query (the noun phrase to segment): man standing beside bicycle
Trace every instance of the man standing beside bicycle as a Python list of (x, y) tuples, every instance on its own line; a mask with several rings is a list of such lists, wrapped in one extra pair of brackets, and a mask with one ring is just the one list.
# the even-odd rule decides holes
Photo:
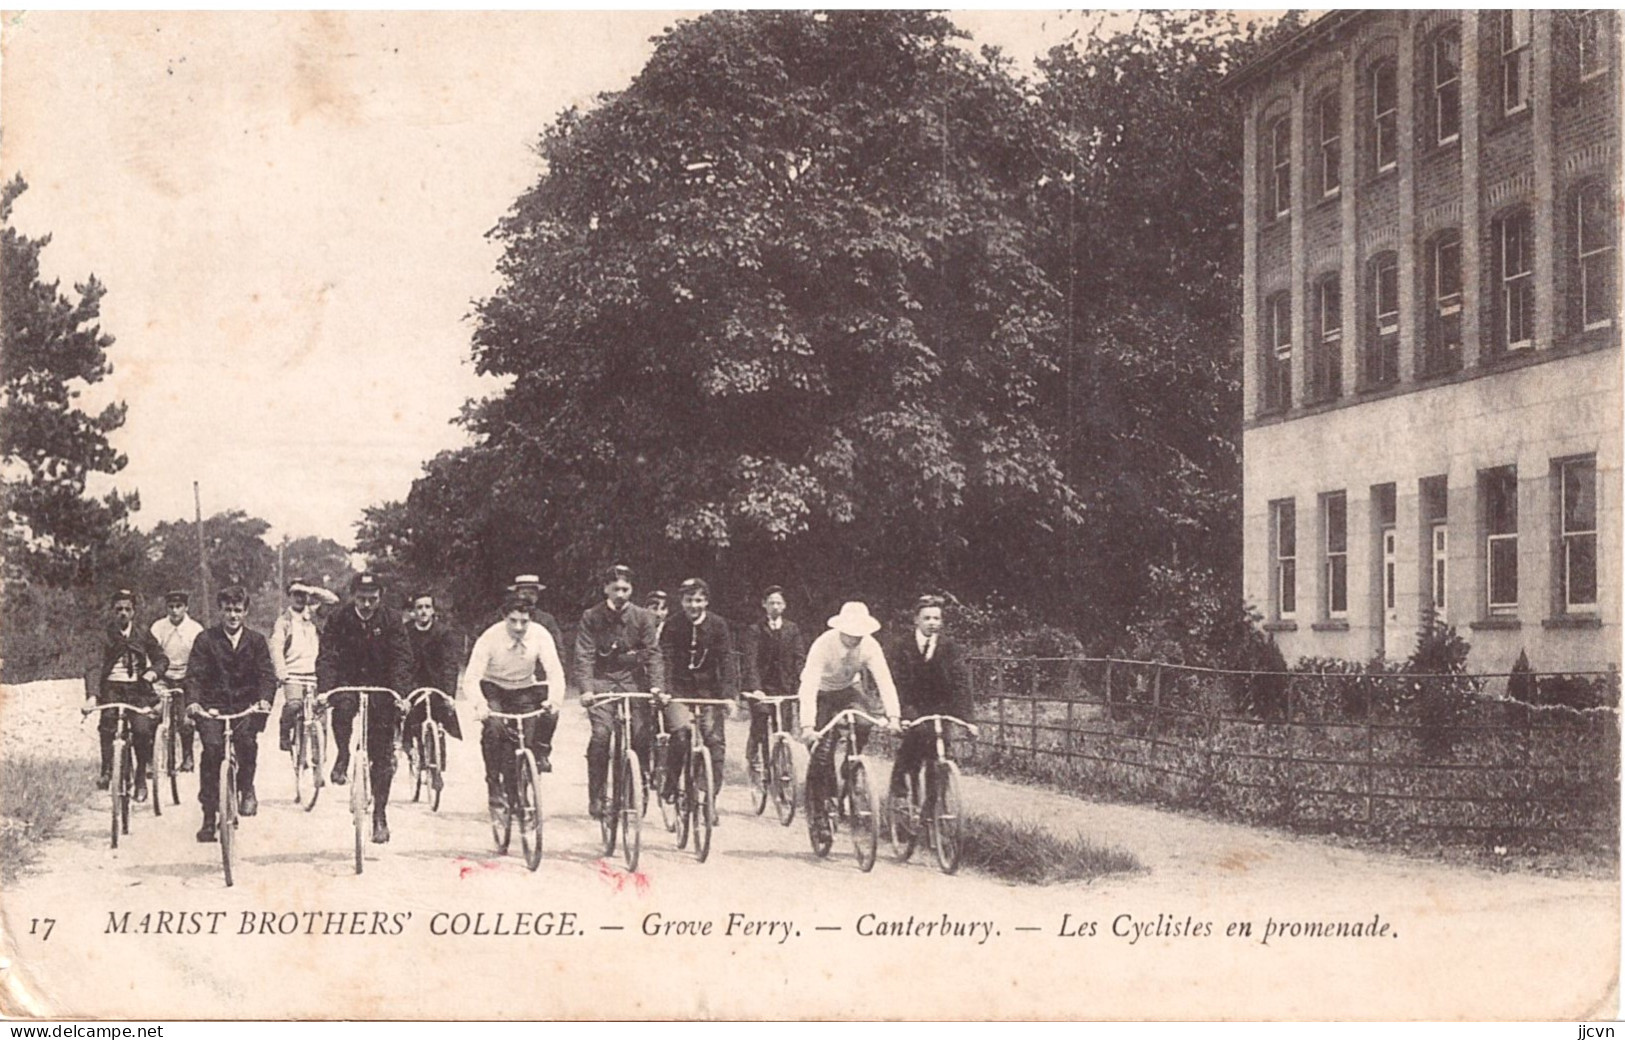
[[(747, 628), (743, 638), (743, 687), (759, 696), (794, 696), (807, 652), (807, 644), (798, 626), (786, 618), (786, 600), (781, 586), (771, 585), (764, 591), (761, 603), (765, 616)], [(747, 760), (759, 746), (765, 756), (769, 720), (776, 706), (755, 701), (751, 706), (751, 723), (746, 751)], [(787, 729), (793, 731), (797, 725), (794, 701), (789, 703)]]
[(279, 729), (281, 751), (291, 751), (295, 725), (302, 712), (302, 702), (306, 696), (313, 696), (316, 684), (316, 663), (320, 648), (320, 634), (314, 621), (315, 598), (336, 604), (338, 598), (324, 588), (296, 579), (287, 585), (288, 605), (277, 618), (270, 638), (276, 677), (284, 698)]
[[(244, 624), (250, 598), (241, 586), (227, 586), (216, 595), (221, 621), (200, 634), (193, 645), (186, 682), (187, 712), (193, 718), (202, 743), (199, 798), (204, 820), (196, 836), (199, 842), (217, 841), (220, 769), (225, 752), (225, 723), (205, 713), (236, 714), (256, 705), (269, 713), (277, 682), (269, 647), (264, 637)], [(233, 753), (238, 765), (236, 792), (224, 792), (224, 797), (237, 797), (240, 815), (248, 818), (258, 812), (254, 785), (258, 740), (266, 722), (263, 714), (247, 718), (232, 728)]]
[[(411, 659), (405, 632), (397, 618), (381, 607), (384, 588), (374, 575), (360, 573), (351, 582), (352, 602), (331, 617), (323, 634), (316, 664), (319, 691), (325, 693), (341, 686), (383, 687), (400, 694), (409, 689)], [(388, 842), (387, 807), (395, 765), (394, 739), (400, 711), (393, 697), (370, 695), (366, 734), (374, 812), (372, 840), (376, 843)], [(330, 698), (330, 713), (337, 756), (330, 778), (334, 784), (347, 784), (352, 730), (359, 707), (358, 694), (348, 693)]]
[(204, 628), (189, 615), (189, 594), (181, 590), (172, 590), (165, 595), (166, 614), (152, 623), (151, 634), (163, 651), (167, 663), (164, 673), (156, 683), (160, 696), (175, 698), (180, 702), (172, 705), (173, 726), (182, 746), (182, 758), (178, 768), (180, 772), (191, 772), (194, 767), (194, 727), (190, 718), (182, 709), (184, 701), (183, 685), (193, 644)]
[[(103, 632), (86, 680), (86, 710), (99, 704), (124, 703), (143, 708), (154, 708), (159, 702), (152, 685), (166, 672), (168, 663), (163, 650), (149, 629), (135, 625), (135, 599), (133, 591), (121, 588), (110, 597), (111, 618)], [(136, 761), (134, 800), (144, 801), (147, 795), (145, 780), (152, 756), (157, 719), (144, 713), (130, 713), (130, 729)], [(100, 748), (99, 790), (108, 789), (113, 767), (113, 743), (118, 719), (113, 711), (103, 711), (98, 721)]]
[[(439, 616), (434, 595), (426, 590), (412, 596), (410, 617), (405, 627), (411, 658), (410, 689), (429, 688), (438, 689), (449, 697), (456, 695), (459, 668), (462, 662), (465, 643), (461, 633)], [(432, 711), (435, 719), (453, 739), (462, 740), (457, 714), (452, 704), (431, 696), (410, 708), (405, 723), (405, 741), (409, 755), (413, 753), (427, 712)]]
[[(587, 750), (589, 813), (596, 820), (604, 814), (604, 795), (612, 733), (616, 720), (616, 706), (613, 701), (594, 703), (594, 694), (637, 692), (661, 693), (665, 684), (664, 662), (659, 651), (656, 618), (652, 613), (631, 603), (633, 589), (631, 568), (617, 564), (606, 571), (602, 587), (603, 598), (583, 613), (577, 632), (573, 665), (576, 682), (589, 716), (590, 736)], [(647, 768), (652, 716), (646, 704), (635, 703), (631, 706), (633, 750)], [(675, 715), (668, 708), (666, 719), (669, 727)]]
[[(686, 699), (718, 699), (736, 702), (738, 698), (738, 678), (733, 639), (727, 621), (709, 611), (709, 586), (703, 579), (691, 578), (680, 584), (678, 597), (683, 611), (666, 624), (661, 640), (670, 697)], [(667, 713), (667, 723), (672, 733), (672, 754), (664, 781), (664, 796), (675, 795), (678, 773), (687, 763), (691, 739), (695, 729), (711, 753), (714, 792), (720, 792), (724, 770), (726, 706), (700, 705), (691, 713), (685, 705), (670, 704), (676, 711)]]
[[(902, 719), (910, 720), (931, 714), (946, 714), (972, 724), (974, 708), (968, 661), (961, 645), (943, 633), (944, 597), (924, 594), (915, 603), (913, 628), (889, 641), (884, 650), (897, 687)], [(935, 737), (933, 731), (925, 726), (906, 730), (895, 757), (890, 792), (892, 799), (906, 798), (906, 777), (919, 767), (931, 750)], [(945, 727), (943, 738), (946, 746), (952, 734)]]
[[(822, 729), (836, 714), (851, 707), (866, 710), (870, 707), (864, 689), (865, 675), (878, 691), (888, 725), (893, 730), (897, 729), (900, 710), (897, 691), (882, 648), (873, 635), (882, 627), (863, 602), (845, 602), (838, 614), (828, 619), (828, 630), (813, 641), (800, 676), (798, 690), (801, 724), (812, 717), (814, 730)], [(807, 800), (809, 807), (819, 805), (821, 800), (832, 796), (834, 790), (833, 757), (837, 735), (833, 731), (815, 742), (807, 777)], [(860, 752), (866, 744), (870, 725), (859, 719), (855, 726), (856, 745)], [(810, 811), (810, 825), (818, 829), (826, 826), (822, 812)], [(810, 740), (811, 736), (798, 724), (797, 735)]]
[(545, 708), (545, 714), (522, 722), (526, 745), (536, 759), (538, 772), (550, 772), (551, 742), (559, 721), (557, 704), (548, 704), (550, 689), (564, 690), (564, 673), (553, 638), (543, 626), (532, 622), (529, 602), (513, 595), (502, 605), (503, 621), (487, 629), (474, 644), (462, 678), (464, 696), (471, 702), (475, 718), (482, 722), (481, 747), (488, 793), (488, 806), (494, 823), (502, 824), (519, 778), (512, 775), (514, 757), (509, 734), (501, 719), (489, 717), (492, 710), (506, 714), (524, 714)]

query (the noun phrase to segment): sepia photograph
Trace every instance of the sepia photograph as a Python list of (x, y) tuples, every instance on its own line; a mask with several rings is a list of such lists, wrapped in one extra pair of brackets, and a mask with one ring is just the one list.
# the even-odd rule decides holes
[(1558, 1022), (1585, 1040), (1619, 1017), (1622, 584), (1621, 34), (1615, 10), (727, 10), (709, 11), (0, 12), (0, 1014), (12, 1021), (859, 1021)]

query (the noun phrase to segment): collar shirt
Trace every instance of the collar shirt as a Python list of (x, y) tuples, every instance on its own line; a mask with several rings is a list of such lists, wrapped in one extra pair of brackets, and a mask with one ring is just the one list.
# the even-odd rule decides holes
[(270, 702), (275, 697), (276, 685), (269, 648), (264, 637), (243, 625), (234, 636), (226, 633), (223, 625), (217, 624), (200, 634), (193, 645), (185, 687), (188, 701), (218, 711), (237, 712), (258, 701)]
[(150, 631), (163, 650), (168, 663), (164, 677), (173, 684), (184, 680), (191, 651), (196, 639), (203, 631), (201, 624), (189, 616), (178, 625), (172, 623), (166, 615), (153, 622)]
[(523, 636), (516, 639), (509, 633), (505, 621), (489, 627), (476, 641), (463, 677), (464, 695), (471, 698), (480, 697), (479, 688), (480, 681), (488, 681), (506, 690), (526, 689), (544, 682), (563, 696), (563, 671), (553, 638), (546, 628), (533, 622), (527, 626)]
[(934, 650), (936, 641), (935, 636), (929, 636), (916, 630), (916, 643), (922, 657), (927, 661), (931, 660)]
[(802, 720), (815, 720), (818, 694), (848, 689), (857, 684), (862, 674), (867, 673), (879, 693), (885, 713), (894, 718), (899, 716), (897, 691), (882, 648), (873, 636), (864, 636), (855, 648), (846, 649), (837, 630), (828, 629), (811, 644), (801, 675), (798, 692)]
[(311, 618), (308, 610), (302, 613), (287, 609), (280, 614), (273, 628), (270, 640), (273, 662), (279, 682), (294, 676), (310, 676), (315, 674), (320, 648), (320, 633)]
[[(139, 670), (130, 653), (121, 653), (114, 661), (107, 678), (109, 682), (134, 682), (138, 678)], [(114, 638), (128, 644), (133, 633), (133, 625), (129, 628), (113, 627)]]

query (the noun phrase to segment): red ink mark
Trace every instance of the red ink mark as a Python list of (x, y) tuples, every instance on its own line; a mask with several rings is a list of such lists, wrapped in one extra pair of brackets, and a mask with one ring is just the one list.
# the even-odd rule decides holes
[(611, 865), (603, 859), (596, 861), (598, 877), (611, 887), (617, 893), (624, 890), (629, 882), (638, 894), (646, 894), (650, 889), (650, 878), (641, 871), (629, 873)]
[(501, 864), (491, 861), (476, 861), (460, 856), (453, 861), (457, 866), (460, 881), (471, 875), (483, 871), (495, 871), (501, 869)]

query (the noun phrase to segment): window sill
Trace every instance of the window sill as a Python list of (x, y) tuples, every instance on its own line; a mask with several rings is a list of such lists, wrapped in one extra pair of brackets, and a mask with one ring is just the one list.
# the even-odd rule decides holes
[(1598, 629), (1602, 628), (1602, 621), (1598, 615), (1566, 615), (1552, 618), (1547, 618), (1542, 621), (1543, 628), (1560, 630), (1567, 629), (1575, 630)]
[(1312, 630), (1318, 632), (1345, 632), (1350, 630), (1350, 626), (1347, 620), (1329, 620), (1316, 622), (1311, 625)]
[(1479, 619), (1469, 622), (1469, 628), (1475, 631), (1487, 630), (1492, 631), (1504, 630), (1506, 631), (1517, 630), (1521, 628), (1521, 623), (1516, 617), (1490, 617)]
[(1292, 620), (1278, 620), (1274, 621), (1265, 622), (1262, 627), (1265, 632), (1290, 632), (1298, 630), (1298, 625), (1296, 621)]

